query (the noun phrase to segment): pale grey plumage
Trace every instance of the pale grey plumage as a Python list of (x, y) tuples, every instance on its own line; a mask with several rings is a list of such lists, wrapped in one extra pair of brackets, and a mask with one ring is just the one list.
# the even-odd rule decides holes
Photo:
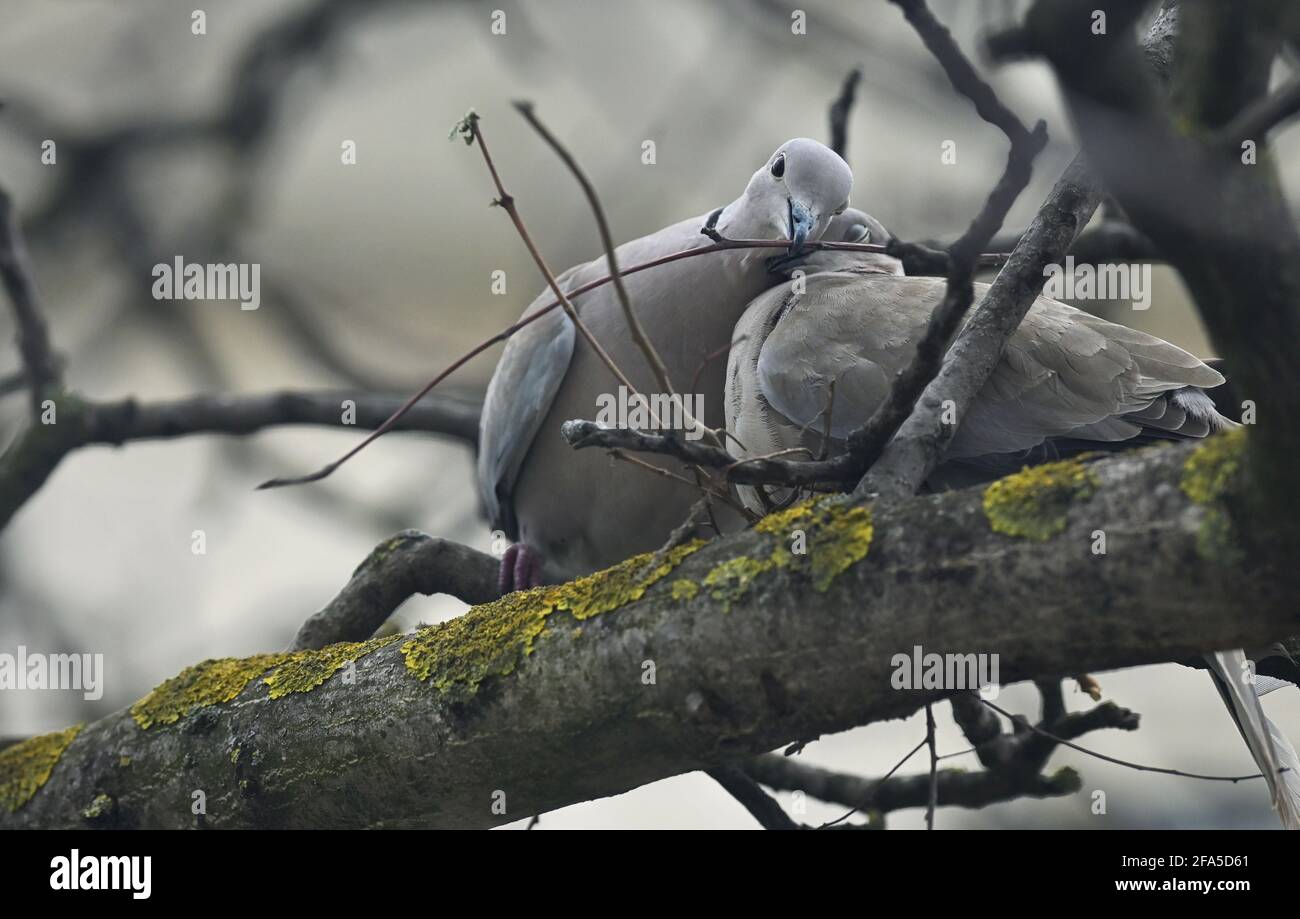
[[(889, 275), (877, 259), (868, 274), (841, 256), (831, 270), (807, 276), (803, 295), (793, 281), (758, 296), (736, 325), (728, 373), (728, 425), (751, 456), (797, 447), (819, 450), (828, 402), (833, 450), (885, 400), (895, 376), (910, 363), (932, 312), (944, 295), (944, 279)], [(1148, 334), (1111, 323), (1064, 304), (1040, 296), (1010, 340), (1003, 357), (969, 409), (946, 454), (941, 480), (955, 465), (999, 471), (1022, 461), (1024, 452), (1059, 440), (1117, 443), (1145, 436), (1198, 437), (1234, 423), (1219, 414), (1201, 390), (1221, 384), (1224, 377), (1186, 351)], [(976, 284), (977, 302), (989, 285)], [(833, 400), (827, 399), (831, 380), (835, 383)], [(756, 497), (751, 491), (745, 499), (753, 507)]]
[[(618, 391), (617, 381), (559, 310), (520, 331), (508, 342), (489, 387), (482, 416), (478, 470), (479, 487), (493, 523), (542, 553), (549, 578), (578, 575), (660, 545), (685, 518), (697, 494), (691, 487), (621, 464), (616, 467), (597, 451), (573, 451), (559, 438), (562, 421), (595, 416), (597, 396)], [(698, 372), (705, 424), (721, 425), (722, 362), (705, 363), (711, 353), (727, 347), (733, 325), (750, 300), (776, 280), (764, 267), (771, 250), (733, 250), (684, 260), (625, 278), (634, 309), (665, 363), (676, 389), (685, 392)], [(715, 227), (729, 238), (790, 238), (796, 232), (818, 239), (834, 215), (846, 207), (853, 176), (841, 158), (815, 140), (797, 139), (783, 144), (751, 178), (742, 195), (722, 210)], [(606, 285), (578, 298), (574, 303), (585, 324), (640, 391), (648, 394), (657, 388), (644, 358), (632, 340), (612, 286)], [(700, 231), (708, 215), (704, 213), (617, 248), (622, 268), (686, 248), (710, 245)], [(559, 280), (568, 291), (608, 273), (604, 256), (566, 271)], [(524, 313), (545, 307), (552, 298), (546, 290)], [(664, 459), (663, 467), (680, 468)]]

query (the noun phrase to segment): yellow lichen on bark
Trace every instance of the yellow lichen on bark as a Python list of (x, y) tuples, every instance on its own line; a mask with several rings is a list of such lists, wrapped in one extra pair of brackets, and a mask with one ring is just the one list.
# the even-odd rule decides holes
[(1230, 504), (1241, 485), (1241, 478), (1245, 469), (1246, 427), (1241, 427), (1209, 437), (1189, 456), (1184, 465), (1180, 481), (1181, 490), (1195, 503), (1204, 508), (1205, 517), (1197, 533), (1197, 549), (1203, 557), (1228, 564), (1238, 564), (1245, 558), (1245, 552), (1233, 521)]
[(652, 552), (637, 556), (605, 570), (564, 584), (514, 593), (486, 604), (477, 605), (453, 620), (424, 628), (401, 647), (408, 670), (422, 681), (431, 681), (438, 689), (473, 695), (484, 679), (509, 675), (534, 649), (534, 641), (545, 632), (548, 618), (557, 611), (564, 611), (580, 621), (613, 611), (644, 596), (645, 592), (704, 544), (698, 540), (672, 549), (656, 562)]
[(729, 610), (734, 602), (741, 600), (761, 576), (776, 569), (787, 569), (808, 577), (818, 592), (826, 592), (839, 575), (867, 556), (874, 536), (874, 525), (870, 506), (857, 504), (845, 497), (836, 496), (810, 499), (766, 516), (755, 525), (755, 531), (773, 537), (775, 541), (767, 555), (736, 556), (719, 563), (704, 577), (703, 584), (712, 598)]
[(132, 717), (143, 730), (155, 725), (174, 723), (184, 716), (202, 707), (224, 703), (234, 699), (255, 678), (288, 658), (288, 652), (255, 655), (247, 658), (210, 659), (187, 668), (179, 674), (161, 684), (131, 707)]
[(1085, 500), (1093, 494), (1098, 484), (1095, 474), (1077, 459), (1030, 467), (992, 483), (985, 491), (983, 497), (983, 510), (993, 530), (1007, 535), (1041, 541), (1049, 539), (1066, 529), (1069, 506), (1080, 500)]
[(293, 652), (272, 672), (263, 678), (263, 683), (270, 687), (269, 698), (278, 699), (292, 693), (309, 692), (322, 684), (338, 670), (398, 640), (402, 635), (394, 634), (361, 642), (347, 642), (334, 644), (319, 650)]
[(27, 803), (48, 780), (59, 760), (84, 725), (78, 724), (63, 730), (27, 739), (0, 751), (0, 807), (12, 813)]
[(397, 640), (401, 636), (395, 635), (362, 642), (337, 643), (322, 649), (260, 654), (245, 658), (231, 658), (208, 660), (188, 668), (160, 685), (131, 707), (132, 717), (142, 729), (176, 722), (198, 709), (232, 701), (256, 678), (266, 673), (263, 683), (268, 686), (270, 699), (279, 699), (292, 693), (308, 692), (321, 685), (339, 669)]

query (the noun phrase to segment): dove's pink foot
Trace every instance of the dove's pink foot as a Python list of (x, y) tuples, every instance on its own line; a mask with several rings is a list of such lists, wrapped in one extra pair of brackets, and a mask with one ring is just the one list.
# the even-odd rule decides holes
[(498, 584), (501, 595), (542, 585), (542, 561), (540, 553), (523, 543), (514, 543), (507, 549), (501, 560), (498, 578)]

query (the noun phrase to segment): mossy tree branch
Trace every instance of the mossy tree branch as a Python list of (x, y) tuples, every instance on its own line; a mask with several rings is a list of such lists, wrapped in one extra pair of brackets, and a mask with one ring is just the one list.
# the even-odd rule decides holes
[[(1183, 659), (1209, 647), (1255, 646), (1296, 630), (1298, 606), (1281, 583), (1265, 539), (1253, 539), (1248, 503), (1230, 500), (1243, 486), (1239, 435), (1204, 446), (1149, 450), (1091, 464), (1084, 475), (1012, 480), (990, 496), (976, 490), (866, 505), (833, 498), (778, 513), (744, 534), (676, 549), (649, 571), (645, 557), (582, 581), (505, 597), (412, 636), (194, 667), (132, 707), (84, 728), (58, 754), (43, 787), (21, 763), (49, 763), (49, 750), (21, 744), (0, 755), (0, 786), (23, 790), (15, 811), (0, 808), (0, 826), (259, 827), (491, 826), (697, 769), (739, 762), (789, 741), (913, 712), (940, 692), (892, 689), (893, 656), (922, 644), (927, 651), (998, 653), (1002, 682)], [(1215, 562), (1238, 539), (1246, 545), (1245, 561)], [(808, 555), (791, 553), (793, 530), (805, 529)], [(1108, 553), (1092, 554), (1098, 528), (1108, 533)]]

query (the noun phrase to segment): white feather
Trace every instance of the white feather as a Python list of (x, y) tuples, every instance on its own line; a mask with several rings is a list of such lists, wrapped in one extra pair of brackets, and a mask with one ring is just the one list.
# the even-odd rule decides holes
[(1269, 787), (1273, 804), (1285, 829), (1300, 829), (1300, 760), (1294, 748), (1276, 726), (1264, 713), (1255, 688), (1250, 682), (1251, 664), (1241, 649), (1206, 654), (1210, 669), (1218, 678), (1216, 684)]

